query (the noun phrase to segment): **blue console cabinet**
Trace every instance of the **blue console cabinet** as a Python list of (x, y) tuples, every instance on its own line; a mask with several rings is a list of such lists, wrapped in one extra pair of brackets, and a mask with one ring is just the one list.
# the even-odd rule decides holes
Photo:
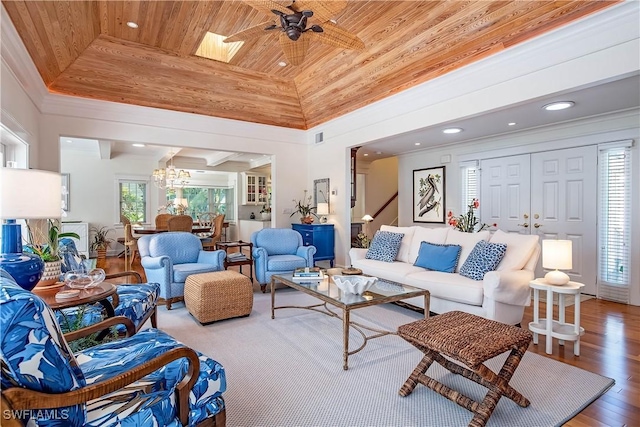
[(300, 233), (302, 236), (304, 246), (308, 246), (312, 245), (316, 247), (316, 253), (314, 256), (314, 263), (323, 260), (329, 260), (332, 268), (334, 264), (335, 254), (334, 250), (335, 242), (334, 228), (333, 224), (292, 224), (292, 228)]

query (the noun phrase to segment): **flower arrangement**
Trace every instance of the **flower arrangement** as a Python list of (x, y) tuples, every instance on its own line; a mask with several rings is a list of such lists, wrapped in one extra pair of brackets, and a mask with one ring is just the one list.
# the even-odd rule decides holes
[(26, 250), (38, 256), (45, 262), (55, 262), (61, 259), (59, 252), (59, 239), (66, 237), (80, 239), (79, 234), (71, 232), (60, 233), (58, 222), (50, 219), (47, 222), (47, 229), (45, 230), (41, 227), (32, 227), (27, 224), (28, 242), (26, 246)]
[(466, 213), (462, 214), (458, 217), (454, 217), (453, 212), (449, 211), (447, 215), (447, 220), (449, 225), (462, 232), (472, 233), (481, 231), (489, 227), (489, 225), (484, 223), (479, 225), (479, 221), (475, 214), (475, 209), (479, 208), (479, 199), (474, 198), (468, 206), (468, 209)]
[(271, 207), (266, 204), (264, 204), (261, 209), (260, 213), (271, 213)]
[(301, 221), (305, 223), (309, 223), (313, 222), (313, 216), (318, 217), (314, 210), (317, 208), (311, 206), (311, 195), (307, 196), (307, 190), (304, 190), (305, 196), (301, 200), (297, 200), (293, 199), (294, 205), (294, 210), (290, 216), (291, 217), (298, 213), (301, 215)]

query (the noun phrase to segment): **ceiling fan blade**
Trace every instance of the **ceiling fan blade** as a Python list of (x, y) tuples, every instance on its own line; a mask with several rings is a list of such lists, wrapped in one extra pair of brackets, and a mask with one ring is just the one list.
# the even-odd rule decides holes
[(223, 40), (224, 43), (243, 41), (259, 37), (269, 33), (269, 31), (265, 29), (271, 25), (275, 29), (280, 27), (275, 25), (273, 20), (271, 20), (246, 29), (238, 32), (228, 37)]
[(316, 22), (323, 22), (328, 21), (345, 8), (347, 4), (347, 0), (328, 0), (324, 1), (312, 0), (295, 0), (292, 6), (296, 11), (311, 10), (314, 14), (313, 16), (316, 20)]
[(286, 58), (290, 64), (296, 66), (302, 63), (306, 55), (309, 45), (309, 38), (303, 34), (297, 41), (294, 41), (289, 38), (286, 33), (282, 32), (279, 37), (280, 43)]
[(257, 10), (269, 15), (273, 14), (272, 10), (277, 10), (285, 14), (289, 14), (292, 13), (290, 9), (281, 5), (281, 4), (271, 0), (241, 0), (246, 4), (252, 7)]
[(328, 21), (321, 24), (323, 32), (313, 32), (305, 33), (314, 37), (319, 41), (325, 44), (348, 49), (361, 50), (365, 48), (364, 42), (354, 34), (349, 32), (343, 28)]

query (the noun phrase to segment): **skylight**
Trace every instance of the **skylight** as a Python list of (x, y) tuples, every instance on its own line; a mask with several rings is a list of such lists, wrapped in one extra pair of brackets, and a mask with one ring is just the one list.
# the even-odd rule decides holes
[(211, 32), (207, 32), (202, 42), (195, 53), (198, 56), (223, 62), (229, 63), (233, 57), (238, 51), (244, 42), (223, 43), (223, 41), (227, 36), (216, 34)]

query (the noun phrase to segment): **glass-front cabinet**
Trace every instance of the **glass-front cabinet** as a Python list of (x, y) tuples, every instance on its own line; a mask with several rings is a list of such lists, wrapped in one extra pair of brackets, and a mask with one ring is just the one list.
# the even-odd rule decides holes
[(248, 205), (256, 205), (268, 203), (269, 192), (268, 191), (268, 180), (266, 175), (243, 172), (242, 174), (243, 178), (243, 204)]

